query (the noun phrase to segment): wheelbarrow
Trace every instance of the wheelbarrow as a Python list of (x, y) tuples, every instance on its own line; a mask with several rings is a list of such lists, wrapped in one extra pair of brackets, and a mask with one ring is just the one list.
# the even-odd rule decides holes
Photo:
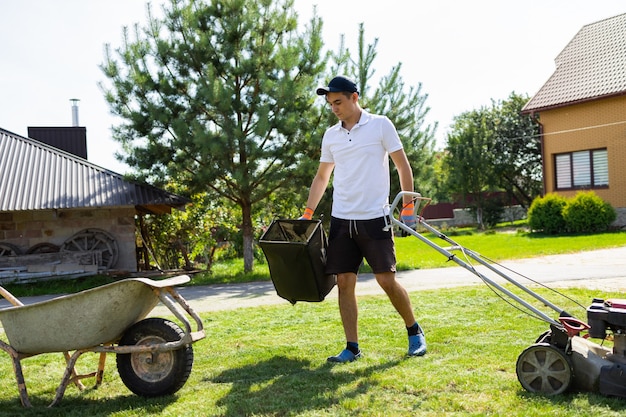
[[(50, 407), (59, 403), (62, 399), (68, 384), (73, 383), (80, 389), (84, 388), (80, 380), (87, 378), (95, 378), (95, 388), (102, 383), (107, 352), (116, 354), (118, 372), (124, 384), (134, 393), (141, 396), (152, 397), (173, 394), (183, 386), (190, 375), (193, 362), (193, 352), (191, 344), (205, 337), (202, 321), (174, 287), (191, 281), (187, 275), (157, 281), (144, 278), (127, 279), (76, 293), (28, 305), (24, 305), (4, 288), (0, 286), (0, 292), (13, 306), (0, 310), (0, 320), (9, 343), (0, 340), (0, 348), (11, 356), (21, 402), (24, 407), (31, 407), (22, 370), (21, 361), (26, 358), (45, 353), (63, 353), (66, 361), (65, 370)], [(88, 352), (100, 354), (97, 371), (87, 374), (77, 374), (75, 366), (80, 356)], [(145, 318), (160, 301), (167, 307), (182, 325), (184, 329), (173, 321), (155, 317)], [(194, 330), (191, 325), (190, 318), (195, 322)]]
[[(598, 392), (604, 395), (626, 398), (626, 299), (604, 299), (595, 298), (586, 310), (588, 323), (579, 319), (546, 299), (536, 292), (521, 284), (512, 274), (522, 277), (553, 291), (548, 287), (498, 264), (475, 252), (462, 246), (427, 223), (420, 214), (430, 201), (418, 193), (400, 192), (390, 206), (385, 228), (398, 227), (404, 235), (414, 236), (447, 258), (477, 276), (495, 292), (512, 300), (515, 304), (501, 297), (510, 304), (549, 324), (550, 328), (536, 338), (535, 342), (520, 354), (516, 363), (516, 374), (521, 385), (527, 391), (550, 396), (560, 394), (572, 389)], [(393, 215), (406, 194), (416, 201), (417, 218), (419, 226), (450, 245), (444, 248), (426, 236), (407, 226)], [(516, 293), (496, 282), (499, 278), (511, 284), (520, 291)], [(612, 342), (613, 348), (593, 342), (590, 338)], [(559, 313), (555, 319), (543, 310)], [(472, 261), (478, 262), (481, 271), (473, 265)], [(454, 252), (460, 252), (461, 256), (457, 256)]]

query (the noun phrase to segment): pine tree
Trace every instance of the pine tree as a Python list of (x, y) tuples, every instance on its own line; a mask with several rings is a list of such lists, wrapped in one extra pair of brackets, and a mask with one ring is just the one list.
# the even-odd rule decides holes
[[(398, 63), (390, 69), (389, 73), (381, 78), (378, 82), (374, 83), (375, 70), (373, 64), (377, 55), (377, 38), (371, 43), (366, 45), (364, 24), (360, 24), (358, 35), (358, 48), (354, 57), (345, 46), (343, 35), (338, 49), (332, 56), (334, 63), (331, 70), (335, 74), (348, 74), (358, 82), (360, 94), (360, 104), (370, 112), (387, 116), (394, 124), (402, 141), (406, 153), (413, 170), (416, 191), (420, 192), (425, 196), (429, 196), (434, 190), (434, 174), (433, 167), (435, 155), (434, 149), (437, 124), (431, 125), (425, 125), (425, 119), (430, 109), (426, 104), (428, 95), (422, 93), (422, 84), (407, 87), (401, 74), (402, 64)], [(391, 182), (391, 188), (392, 198), (400, 191), (399, 180), (395, 178)], [(372, 94), (370, 91), (370, 85), (376, 86)], [(398, 176), (394, 171), (394, 177)]]
[(300, 165), (310, 147), (311, 138), (319, 121), (319, 112), (313, 109), (315, 97), (312, 93), (324, 68), (320, 19), (314, 15), (303, 33), (299, 33), (292, 0), (172, 0), (163, 9), (163, 18), (156, 18), (149, 10), (147, 27), (135, 26), (133, 33), (126, 29), (123, 45), (113, 53), (108, 46), (102, 69), (111, 85), (101, 85), (112, 112), (122, 120), (113, 130), (113, 137), (122, 144), (125, 153), (121, 158), (130, 166), (135, 167), (140, 177), (158, 185), (174, 182), (184, 185), (189, 193), (212, 193), (218, 198), (225, 198), (240, 206), (243, 243), (244, 271), (252, 271), (254, 234), (252, 218), (253, 208), (277, 190), (290, 187), (302, 173)]

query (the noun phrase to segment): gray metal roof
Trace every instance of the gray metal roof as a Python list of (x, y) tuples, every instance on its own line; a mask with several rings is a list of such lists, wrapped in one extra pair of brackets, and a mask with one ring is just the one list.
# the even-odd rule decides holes
[(121, 206), (135, 206), (138, 210), (157, 214), (169, 212), (172, 207), (182, 207), (190, 201), (184, 198), (149, 185), (137, 183), (124, 179), (123, 176), (90, 163), (86, 160), (33, 139), (22, 137), (0, 128), (0, 211), (83, 208), (93, 208)]
[(584, 26), (555, 59), (556, 69), (550, 78), (523, 108), (523, 112), (528, 113), (599, 98), (612, 96), (626, 93), (626, 13)]

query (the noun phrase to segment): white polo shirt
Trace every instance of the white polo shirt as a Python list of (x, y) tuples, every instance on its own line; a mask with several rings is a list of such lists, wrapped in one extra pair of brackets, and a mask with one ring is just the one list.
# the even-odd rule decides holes
[(403, 147), (393, 123), (385, 116), (371, 114), (363, 110), (359, 122), (349, 131), (342, 127), (341, 121), (327, 129), (323, 137), (320, 161), (335, 164), (334, 170), (332, 216), (347, 220), (366, 220), (380, 217), (386, 215), (390, 189), (389, 154)]

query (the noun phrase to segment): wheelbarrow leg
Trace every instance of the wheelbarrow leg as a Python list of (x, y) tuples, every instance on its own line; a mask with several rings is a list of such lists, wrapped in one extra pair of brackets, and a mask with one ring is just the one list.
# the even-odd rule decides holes
[(86, 378), (95, 377), (96, 381), (95, 387), (98, 387), (102, 382), (106, 357), (106, 353), (100, 353), (99, 362), (97, 371), (89, 374), (81, 375), (77, 374), (75, 367), (79, 357), (84, 353), (92, 351), (90, 350), (77, 350), (70, 356), (68, 352), (63, 352), (66, 359), (66, 368), (60, 384), (57, 388), (55, 397), (53, 401), (48, 407), (52, 407), (60, 403), (67, 387), (71, 382), (75, 383), (80, 390), (84, 389), (84, 386), (80, 380)]
[(56, 405), (61, 401), (63, 397), (68, 384), (72, 381), (72, 376), (74, 372), (74, 368), (78, 359), (87, 350), (77, 350), (71, 355), (67, 361), (67, 365), (64, 374), (60, 383), (56, 390), (56, 394), (53, 401), (48, 407), (52, 407)]
[[(76, 371), (75, 367), (72, 367), (71, 372), (71, 379), (80, 391), (84, 390), (86, 388), (85, 387), (80, 380)], [(69, 364), (71, 357), (68, 351), (63, 352), (63, 353), (66, 363), (66, 365)]]
[(25, 382), (21, 365), (21, 361), (17, 358), (13, 356), (13, 366), (16, 379), (21, 402), (23, 407), (32, 407), (29, 399)]
[(21, 365), (20, 356), (11, 346), (0, 340), (0, 348), (6, 352), (11, 356), (14, 373), (16, 380), (21, 402), (23, 407), (32, 407), (31, 403), (30, 403), (25, 382)]
[(95, 387), (99, 387), (101, 385), (103, 378), (104, 371), (106, 359), (106, 353), (102, 352), (104, 353), (100, 353), (98, 368), (96, 376), (96, 380)]

